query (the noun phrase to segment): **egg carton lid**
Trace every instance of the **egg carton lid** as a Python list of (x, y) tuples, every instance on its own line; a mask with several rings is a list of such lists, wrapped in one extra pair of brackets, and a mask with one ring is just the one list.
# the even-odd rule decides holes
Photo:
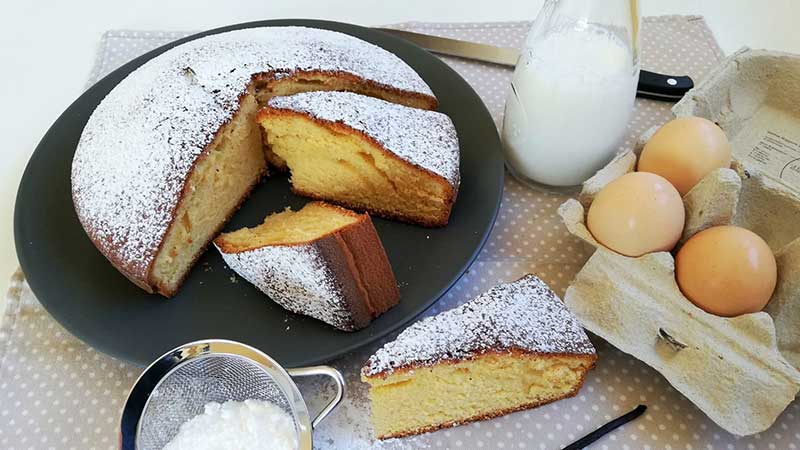
[(734, 158), (748, 169), (761, 172), (765, 176), (780, 182), (796, 194), (800, 196), (800, 74), (800, 55), (768, 50), (755, 50), (743, 47), (721, 62), (720, 66), (687, 94), (671, 109), (676, 116), (701, 116), (716, 122), (726, 133), (730, 139)]

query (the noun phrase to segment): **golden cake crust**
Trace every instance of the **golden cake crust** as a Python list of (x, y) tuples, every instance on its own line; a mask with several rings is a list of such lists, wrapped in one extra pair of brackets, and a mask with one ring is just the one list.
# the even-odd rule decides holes
[[(253, 75), (253, 80), (258, 87), (255, 93), (261, 103), (265, 103), (271, 97), (311, 91), (347, 91), (382, 99), (395, 103), (425, 110), (436, 110), (438, 106), (438, 99), (430, 94), (406, 90), (402, 89), (343, 71), (312, 70), (297, 70), (291, 73), (270, 71)], [(288, 85), (288, 90), (281, 89)]]

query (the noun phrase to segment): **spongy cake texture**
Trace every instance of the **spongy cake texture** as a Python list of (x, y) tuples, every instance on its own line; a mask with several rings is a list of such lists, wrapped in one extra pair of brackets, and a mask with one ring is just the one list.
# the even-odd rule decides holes
[(387, 217), (429, 226), (442, 226), (447, 224), (460, 182), (459, 145), (455, 128), (450, 118), (441, 113), (413, 108), (348, 92), (311, 92), (272, 98), (258, 116), (265, 130), (271, 150), (286, 162), (292, 174), (292, 185), (295, 192)]
[(370, 394), (375, 432), (381, 438), (409, 435), (499, 415), (549, 402), (575, 394), (582, 385), (586, 372), (593, 366), (596, 359), (595, 350), (578, 321), (548, 287), (537, 277), (529, 275), (517, 281), (498, 286), (459, 307), (419, 321), (401, 333), (397, 338), (380, 349), (370, 358), (362, 370), (362, 379), (371, 385)]

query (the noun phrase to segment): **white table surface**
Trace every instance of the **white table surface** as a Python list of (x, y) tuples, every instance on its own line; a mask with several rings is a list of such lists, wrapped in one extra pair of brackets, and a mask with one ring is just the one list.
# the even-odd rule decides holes
[[(71, 1), (43, 0), (35, 1), (11, 0), (4, 3), (0, 17), (0, 135), (4, 136), (0, 164), (0, 289), (5, 293), (9, 277), (18, 265), (14, 248), (12, 220), (17, 187), (27, 162), (38, 141), (61, 112), (81, 93), (90, 71), (101, 34), (108, 29), (197, 30), (254, 20), (278, 18), (318, 18), (370, 25), (415, 21), (447, 22), (521, 20), (534, 18), (543, 1), (519, 0), (410, 0), (400, 1), (334, 0), (299, 0), (276, 2), (241, 0), (218, 2), (206, 0), (144, 0), (132, 2), (117, 2), (106, 0)], [(772, 0), (765, 2), (750, 0), (641, 0), (642, 15), (697, 14), (704, 16), (724, 51), (729, 53), (744, 45), (800, 53), (800, 32), (797, 27), (800, 5), (799, 0)], [(0, 309), (4, 298), (0, 295)]]

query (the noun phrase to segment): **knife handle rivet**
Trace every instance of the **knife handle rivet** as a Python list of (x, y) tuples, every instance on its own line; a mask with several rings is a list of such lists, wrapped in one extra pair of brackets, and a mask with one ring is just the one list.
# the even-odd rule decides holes
[(677, 80), (673, 78), (669, 78), (665, 81), (667, 81), (667, 84), (671, 85), (669, 86), (674, 86), (678, 84)]

